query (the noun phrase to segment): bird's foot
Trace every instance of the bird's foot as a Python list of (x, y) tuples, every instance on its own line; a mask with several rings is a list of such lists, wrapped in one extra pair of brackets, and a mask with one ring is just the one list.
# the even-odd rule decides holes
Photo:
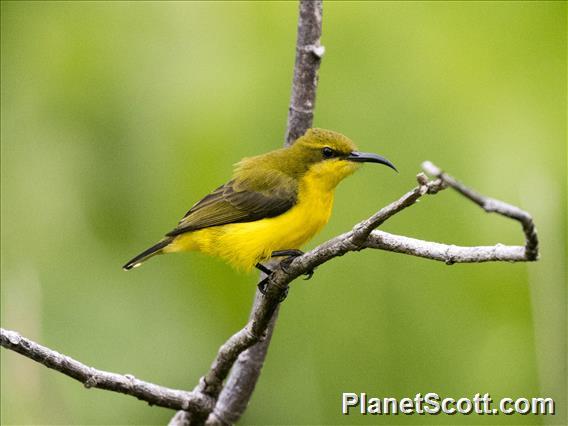
[(262, 280), (261, 280), (257, 286), (259, 290), (262, 294), (266, 296), (266, 286), (267, 286), (270, 275), (272, 275), (273, 271), (267, 267), (260, 263), (256, 263), (255, 267), (266, 275), (266, 277)]
[(263, 294), (265, 297), (266, 295), (266, 289), (268, 282), (269, 277), (266, 277), (258, 283), (257, 287), (261, 294)]
[[(265, 296), (267, 294), (266, 290), (271, 274), (274, 272), (262, 264), (258, 263), (254, 266), (266, 275), (267, 275), (264, 279), (260, 281), (257, 287), (261, 293)], [(278, 302), (280, 303), (285, 300), (288, 294), (289, 289), (290, 288), (286, 287)]]
[(260, 263), (256, 263), (255, 267), (262, 272), (268, 276), (270, 276), (273, 272), (273, 271), (264, 265)]
[[(304, 252), (300, 250), (296, 249), (290, 249), (286, 250), (280, 250), (272, 252), (271, 257), (281, 257), (286, 256), (286, 258), (281, 261), (279, 265), (284, 272), (288, 273), (287, 267), (290, 265), (293, 259), (304, 254)], [(312, 269), (303, 274), (307, 277), (303, 280), (307, 280), (311, 279), (314, 274), (314, 269)]]

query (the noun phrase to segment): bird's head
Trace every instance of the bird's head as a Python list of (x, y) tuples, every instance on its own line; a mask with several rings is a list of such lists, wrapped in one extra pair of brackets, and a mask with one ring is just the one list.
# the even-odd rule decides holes
[(319, 179), (334, 187), (343, 179), (357, 170), (362, 163), (366, 162), (382, 164), (396, 170), (395, 166), (388, 160), (380, 155), (358, 151), (354, 143), (344, 135), (336, 132), (317, 128), (311, 128), (288, 149), (290, 159), (303, 167), (305, 171), (315, 178)]

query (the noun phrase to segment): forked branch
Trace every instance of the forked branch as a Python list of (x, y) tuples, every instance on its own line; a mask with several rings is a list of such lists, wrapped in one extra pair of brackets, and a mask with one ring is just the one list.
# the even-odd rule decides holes
[[(355, 225), (352, 230), (327, 241), (314, 249), (296, 258), (283, 269), (278, 267), (270, 277), (266, 290), (267, 295), (257, 297), (249, 322), (221, 346), (209, 372), (204, 376), (194, 391), (190, 392), (171, 389), (138, 380), (132, 376), (115, 374), (94, 369), (22, 337), (14, 332), (1, 330), (1, 345), (78, 380), (88, 387), (96, 387), (131, 395), (155, 405), (182, 410), (190, 415), (179, 413), (172, 419), (171, 424), (197, 423), (226, 424), (236, 421), (243, 412), (234, 413), (224, 408), (224, 418), (218, 415), (216, 404), (228, 374), (240, 355), (256, 343), (263, 340), (270, 331), (269, 325), (282, 297), (286, 294), (290, 282), (318, 266), (346, 253), (371, 248), (406, 254), (443, 262), (447, 264), (498, 261), (517, 262), (538, 260), (538, 240), (534, 223), (530, 215), (517, 207), (482, 195), (469, 188), (428, 161), (422, 168), (436, 178), (431, 181), (422, 173), (417, 175), (418, 186), (413, 189), (369, 218)], [(376, 230), (385, 221), (416, 203), (422, 196), (435, 194), (449, 187), (454, 189), (489, 212), (494, 212), (521, 222), (525, 236), (525, 246), (501, 245), (463, 247), (420, 240)], [(237, 393), (239, 381), (231, 384)]]
[[(532, 217), (526, 212), (512, 205), (481, 195), (464, 185), (429, 162), (425, 162), (422, 167), (437, 178), (429, 182), (424, 174), (419, 174), (417, 178), (419, 185), (396, 201), (383, 208), (374, 215), (356, 225), (353, 230), (329, 240), (311, 251), (294, 259), (285, 270), (278, 269), (271, 278), (271, 283), (277, 287), (284, 287), (293, 279), (336, 257), (352, 251), (359, 251), (366, 248), (372, 248), (416, 256), (437, 261), (442, 261), (447, 264), (498, 261), (516, 262), (533, 261), (538, 259), (538, 239)], [(466, 197), (480, 205), (487, 211), (496, 212), (506, 217), (512, 218), (522, 223), (526, 241), (525, 246), (513, 246), (503, 245), (463, 247), (426, 241), (374, 230), (391, 217), (414, 204), (421, 197), (428, 194), (435, 194), (448, 187), (453, 188)]]
[(533, 261), (538, 259), (538, 238), (535, 225), (530, 214), (517, 207), (496, 199), (484, 196), (469, 188), (464, 185), (451, 176), (445, 173), (432, 163), (427, 161), (422, 164), (422, 169), (429, 174), (437, 177), (442, 180), (445, 184), (453, 188), (464, 196), (477, 204), (487, 212), (494, 212), (509, 218), (519, 221), (522, 225), (525, 236), (525, 250), (521, 259), (511, 261)]
[[(423, 170), (435, 178), (431, 181), (422, 173), (418, 175), (418, 186), (354, 227), (351, 231), (334, 238), (292, 261), (285, 270), (277, 267), (270, 278), (265, 297), (257, 292), (248, 323), (222, 345), (209, 371), (192, 392), (170, 389), (136, 379), (130, 375), (122, 375), (97, 370), (31, 341), (12, 331), (0, 329), (0, 342), (3, 347), (17, 352), (46, 366), (78, 380), (86, 386), (119, 392), (130, 395), (154, 405), (180, 410), (169, 423), (173, 426), (205, 423), (211, 425), (235, 423), (242, 415), (251, 396), (262, 367), (276, 319), (281, 298), (288, 290), (289, 283), (299, 276), (328, 261), (349, 252), (372, 248), (417, 256), (450, 264), (495, 261), (535, 261), (538, 257), (538, 241), (535, 227), (530, 215), (515, 206), (478, 194), (442, 171), (431, 163), (425, 162)], [(376, 230), (385, 221), (412, 205), (424, 195), (436, 193), (450, 186), (489, 212), (495, 212), (521, 222), (525, 236), (525, 246), (508, 246), (497, 244), (492, 246), (462, 247), (420, 240)], [(295, 66), (285, 143), (289, 146), (312, 125), (318, 79), (318, 70), (324, 50), (320, 43), (322, 24), (322, 0), (300, 0)]]
[[(299, 6), (295, 60), (291, 96), (289, 107), (285, 140), (285, 146), (291, 145), (312, 126), (318, 82), (318, 72), (325, 49), (321, 44), (323, 13), (323, 7), (322, 0), (299, 0)], [(236, 422), (243, 414), (252, 395), (266, 356), (272, 333), (276, 324), (278, 313), (278, 307), (276, 307), (267, 328), (263, 333), (265, 337), (259, 342), (253, 345), (239, 355), (238, 361), (227, 359), (227, 363), (234, 366), (231, 370), (226, 384), (219, 395), (217, 403), (207, 422), (211, 424), (231, 424)], [(170, 426), (185, 426), (188, 422), (188, 416), (179, 413), (171, 422)], [(250, 316), (251, 321), (255, 316), (259, 305), (264, 298), (257, 290)], [(264, 278), (262, 273), (260, 279)]]

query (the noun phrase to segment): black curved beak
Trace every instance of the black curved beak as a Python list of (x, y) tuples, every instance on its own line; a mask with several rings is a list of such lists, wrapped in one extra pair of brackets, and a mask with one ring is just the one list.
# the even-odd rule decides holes
[(390, 161), (383, 157), (379, 155), (372, 153), (368, 153), (356, 151), (352, 151), (347, 158), (347, 160), (355, 162), (367, 162), (378, 163), (383, 164), (389, 167), (398, 172), (396, 168)]

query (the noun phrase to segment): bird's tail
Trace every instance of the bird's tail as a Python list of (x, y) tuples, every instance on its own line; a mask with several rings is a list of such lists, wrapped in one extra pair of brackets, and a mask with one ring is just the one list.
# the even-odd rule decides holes
[(164, 238), (164, 239), (133, 258), (123, 266), (123, 270), (129, 270), (139, 266), (145, 261), (151, 257), (155, 255), (160, 254), (163, 248), (167, 246), (172, 240), (172, 238)]

